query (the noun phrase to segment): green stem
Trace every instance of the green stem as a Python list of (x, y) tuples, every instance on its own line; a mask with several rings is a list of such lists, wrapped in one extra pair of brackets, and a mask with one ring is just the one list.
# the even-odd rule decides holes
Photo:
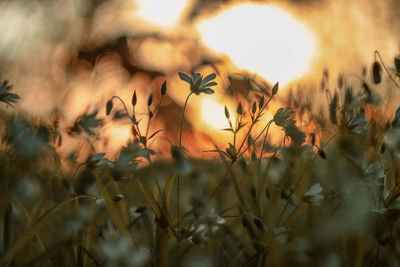
[(252, 129), (256, 122), (258, 120), (262, 117), (263, 113), (262, 113), (266, 107), (270, 102), (272, 99), (274, 95), (271, 95), (271, 96), (261, 109), (258, 112), (257, 116), (252, 121), (250, 126), (241, 144), (237, 150), (237, 154), (240, 155), (238, 154), (242, 155), (243, 153), (242, 154), (240, 153), (247, 139), (250, 134)]
[[(125, 111), (129, 117), (131, 117), (130, 113), (129, 113), (126, 105), (124, 101), (118, 96), (114, 95), (110, 100), (113, 100), (115, 98), (119, 100), (122, 104), (124, 108)], [(136, 129), (139, 135), (142, 136), (140, 132), (139, 126), (137, 125), (133, 125), (136, 126)], [(133, 110), (133, 115), (135, 115), (134, 108)]]
[(180, 127), (180, 131), (179, 144), (179, 148), (183, 147), (182, 146), (182, 132), (183, 128), (184, 116), (187, 104), (190, 97), (193, 93), (192, 91), (187, 97), (185, 101), (185, 103), (183, 109), (182, 117)]
[(263, 139), (262, 148), (261, 146), (260, 156), (258, 162), (258, 196), (259, 214), (260, 218), (261, 216), (261, 192), (263, 188), (263, 186), (261, 178), (261, 164), (262, 156), (264, 152), (265, 145), (268, 134), (269, 128), (273, 121), (274, 120), (270, 120), (266, 126), (266, 133)]

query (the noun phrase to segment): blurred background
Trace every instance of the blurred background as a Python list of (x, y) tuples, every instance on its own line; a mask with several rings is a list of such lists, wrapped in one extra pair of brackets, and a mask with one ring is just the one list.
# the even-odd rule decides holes
[[(323, 101), (312, 97), (313, 91), (336, 86), (337, 76), (342, 73), (346, 84), (358, 83), (364, 66), (368, 71), (374, 59), (374, 51), (379, 50), (388, 68), (393, 68), (393, 57), (399, 53), (400, 2), (396, 0), (288, 0), (284, 1), (166, 0), (3, 0), (0, 4), (0, 78), (9, 80), (22, 99), (15, 108), (47, 121), (58, 121), (62, 130), (66, 132), (82, 114), (96, 110), (105, 122), (98, 137), (90, 142), (97, 152), (106, 151), (111, 159), (132, 137), (130, 122), (105, 118), (105, 107), (107, 100), (114, 95), (119, 96), (129, 105), (134, 91), (138, 94), (137, 114), (143, 115), (142, 126), (146, 127), (147, 98), (153, 93), (156, 103), (160, 98), (160, 87), (167, 80), (167, 95), (163, 100), (156, 120), (151, 126), (150, 133), (163, 128), (167, 130), (153, 139), (151, 146), (162, 154), (166, 154), (172, 144), (177, 144), (182, 108), (190, 87), (179, 79), (177, 72), (199, 72), (203, 74), (217, 73), (218, 86), (214, 95), (193, 96), (190, 100), (184, 127), (183, 145), (195, 156), (208, 156), (200, 151), (214, 148), (208, 138), (226, 144), (231, 135), (220, 130), (228, 125), (224, 115), (225, 104), (233, 115), (238, 102), (253, 101), (247, 89), (257, 83), (268, 89), (279, 80), (280, 86), (279, 97), (264, 117), (269, 120), (278, 108), (286, 103), (288, 92), (302, 90), (316, 102)], [(82, 145), (81, 140), (65, 135), (60, 149), (66, 153)], [(387, 80), (379, 86), (385, 91), (389, 84)], [(115, 107), (122, 108), (116, 101)]]

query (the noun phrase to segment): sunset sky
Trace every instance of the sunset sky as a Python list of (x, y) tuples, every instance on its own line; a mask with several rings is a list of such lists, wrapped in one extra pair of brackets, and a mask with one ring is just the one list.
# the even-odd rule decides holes
[[(390, 68), (393, 64), (392, 59), (399, 51), (399, 38), (400, 22), (398, 18), (399, 1), (346, 0), (324, 1), (236, 1), (176, 0), (172, 1), (152, 0), (76, 1), (60, 0), (56, 1), (3, 1), (0, 5), (0, 30), (3, 34), (0, 43), (1, 77), (11, 80), (22, 99), (18, 107), (44, 118), (51, 118), (56, 110), (62, 114), (64, 124), (68, 125), (85, 111), (101, 107), (111, 95), (118, 95), (129, 104), (133, 90), (137, 90), (139, 98), (146, 99), (151, 91), (155, 91), (164, 79), (168, 82), (168, 98), (166, 102), (182, 106), (188, 90), (179, 79), (177, 71), (188, 72), (192, 70), (206, 74), (216, 71), (212, 66), (202, 62), (214, 62), (221, 74), (217, 79), (218, 87), (213, 97), (203, 96), (191, 100), (187, 118), (196, 131), (212, 132), (217, 138), (228, 138), (219, 129), (227, 126), (223, 111), (225, 105), (233, 111), (239, 99), (228, 98), (226, 90), (229, 86), (228, 76), (242, 72), (255, 77), (270, 85), (279, 81), (281, 86), (280, 97), (284, 98), (285, 88), (297, 82), (319, 83), (324, 69), (328, 69), (333, 81), (340, 72), (346, 77), (359, 74), (363, 65), (369, 66), (374, 58), (374, 51), (379, 50)], [(79, 57), (82, 51), (93, 51), (122, 37), (127, 36), (127, 53), (123, 54), (115, 47), (97, 55), (91, 63)], [(129, 136), (129, 126), (111, 124), (105, 133), (109, 135), (112, 144), (123, 145)], [(142, 70), (132, 75), (123, 66), (126, 62)], [(167, 127), (161, 120), (154, 127)], [(147, 71), (159, 73), (159, 76), (149, 76)], [(137, 107), (146, 110), (145, 103)], [(355, 80), (350, 78), (346, 80), (349, 84)]]

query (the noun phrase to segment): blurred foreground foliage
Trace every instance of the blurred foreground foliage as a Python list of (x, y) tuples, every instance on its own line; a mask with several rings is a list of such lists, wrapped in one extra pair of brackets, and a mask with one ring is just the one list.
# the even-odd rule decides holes
[[(202, 160), (189, 158), (182, 144), (171, 147), (172, 160), (168, 162), (152, 162), (154, 152), (147, 142), (161, 132), (149, 133), (149, 127), (139, 127), (141, 120), (134, 111), (138, 100), (134, 91), (129, 108), (118, 96), (112, 97), (104, 106), (107, 115), (127, 119), (132, 125), (132, 141), (124, 147), (114, 161), (107, 159), (105, 153), (93, 153), (83, 162), (63, 163), (67, 159), (56, 150), (64, 135), (56, 124), (50, 125), (25, 115), (1, 111), (0, 184), (1, 266), (10, 266), (400, 266), (400, 260), (400, 179), (400, 109), (393, 113), (386, 109), (390, 104), (395, 93), (391, 88), (384, 97), (374, 87), (383, 81), (382, 62), (375, 61), (372, 67), (370, 84), (363, 73), (359, 89), (347, 86), (344, 77), (339, 75), (336, 90), (321, 90), (328, 100), (318, 113), (308, 101), (301, 101), (293, 94), (288, 100), (288, 107), (281, 107), (259, 133), (253, 125), (261, 124), (261, 119), (275, 95), (279, 94), (279, 85), (257, 91), (253, 103), (238, 102), (235, 122), (227, 107), (224, 114), (231, 127), (224, 130), (232, 133), (232, 141), (223, 148), (216, 147), (207, 153), (216, 153), (217, 160)], [(76, 123), (64, 131), (71, 136), (95, 136), (104, 123), (97, 117), (98, 110), (77, 118)], [(213, 93), (215, 73), (206, 76), (179, 74), (181, 79), (190, 85), (189, 94)], [(20, 98), (12, 92), (6, 81), (1, 84), (0, 100), (8, 105), (15, 104)], [(151, 94), (147, 100), (149, 124), (156, 113), (167, 90), (165, 82), (161, 88), (161, 100), (156, 104)], [(269, 128), (273, 124), (282, 129), (284, 136), (280, 144), (269, 143)], [(395, 83), (400, 71), (399, 59), (395, 57), (395, 70), (386, 70)], [(122, 102), (124, 110), (114, 110), (115, 101)], [(323, 78), (324, 85), (329, 77), (327, 71)], [(305, 131), (311, 124), (313, 131)], [(145, 161), (148, 167), (139, 167)]]

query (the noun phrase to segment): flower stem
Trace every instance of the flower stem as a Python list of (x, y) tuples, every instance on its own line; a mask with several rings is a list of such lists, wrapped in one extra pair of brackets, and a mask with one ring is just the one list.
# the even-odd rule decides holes
[(183, 147), (182, 146), (182, 132), (183, 128), (184, 116), (187, 104), (190, 97), (193, 93), (192, 91), (187, 97), (185, 101), (185, 103), (183, 109), (182, 117), (180, 127), (179, 145), (179, 148)]

